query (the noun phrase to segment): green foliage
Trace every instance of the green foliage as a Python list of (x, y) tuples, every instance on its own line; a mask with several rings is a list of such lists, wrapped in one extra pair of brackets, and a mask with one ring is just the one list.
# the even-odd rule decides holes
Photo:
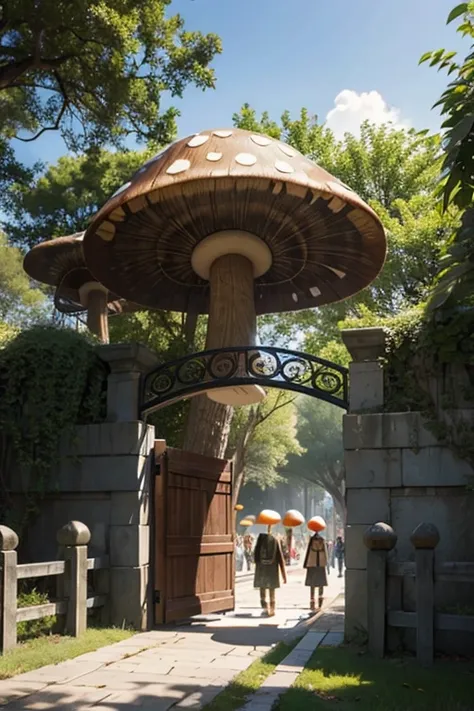
[(303, 452), (296, 439), (296, 415), (293, 403), (293, 398), (283, 391), (270, 389), (266, 397), (259, 405), (236, 409), (233, 417), (227, 455), (231, 457), (235, 455), (234, 473), (236, 478), (236, 487), (240, 488), (241, 484), (254, 482), (263, 490), (274, 487), (284, 480), (278, 470), (286, 465), (289, 455)]
[(4, 135), (30, 141), (45, 131), (59, 130), (70, 149), (79, 150), (92, 146), (119, 143), (132, 133), (140, 140), (167, 142), (174, 132), (176, 111), (173, 107), (162, 111), (161, 97), (164, 92), (179, 98), (188, 84), (204, 89), (214, 86), (214, 73), (209, 65), (222, 48), (217, 35), (186, 30), (181, 15), (168, 15), (171, 0), (147, 0), (146, 4), (130, 0), (77, 0), (70, 2), (42, 1), (40, 11), (22, 0), (1, 2), (0, 45), (0, 123)]
[(150, 155), (150, 151), (137, 151), (115, 152), (102, 150), (78, 156), (63, 156), (54, 164), (28, 184), (18, 182), (10, 189), (9, 208), (3, 225), (10, 241), (24, 247), (31, 247), (38, 242), (80, 231), (86, 228), (90, 219), (119, 187), (130, 179), (130, 177)]
[(25, 513), (21, 521), (16, 521), (13, 527), (19, 532), (36, 511), (38, 502), (54, 485), (54, 473), (58, 462), (61, 440), (66, 441), (72, 436), (76, 425), (100, 421), (103, 416), (106, 373), (105, 367), (96, 354), (93, 339), (77, 332), (49, 327), (35, 327), (20, 333), (0, 349), (0, 436), (1, 440), (0, 479), (0, 518), (6, 520), (10, 507), (8, 492), (8, 477), (14, 472), (22, 477), (26, 503)]
[[(18, 327), (39, 316), (45, 301), (44, 294), (38, 289), (31, 289), (28, 278), (22, 267), (22, 255), (18, 249), (8, 245), (4, 233), (0, 231), (0, 322), (14, 323)], [(0, 343), (2, 338), (0, 335)]]
[(282, 472), (291, 476), (298, 476), (323, 488), (333, 497), (340, 515), (344, 513), (344, 500), (343, 483), (344, 477), (342, 435), (342, 410), (323, 401), (307, 397), (299, 397), (296, 404), (297, 412), (297, 439), (300, 445), (302, 453), (299, 457), (290, 456), (287, 468)]
[(448, 52), (443, 49), (424, 53), (419, 62), (430, 62), (430, 66), (436, 66), (454, 77), (435, 106), (440, 107), (444, 120), (442, 126), (445, 130), (443, 143), (444, 157), (442, 168), (442, 178), (439, 188), (442, 198), (442, 204), (445, 211), (453, 205), (465, 212), (461, 226), (448, 242), (446, 253), (440, 263), (438, 276), (429, 304), (431, 310), (469, 300), (474, 290), (474, 256), (472, 235), (474, 227), (473, 201), (474, 187), (474, 2), (458, 4), (449, 14), (448, 23), (461, 18), (457, 31), (461, 36), (469, 38), (471, 43), (470, 50), (464, 59), (457, 59), (457, 52)]
[[(17, 624), (17, 635), (19, 641), (23, 641), (41, 636), (47, 635), (51, 632), (57, 621), (57, 616), (49, 616), (40, 619), (21, 622)], [(23, 592), (18, 595), (17, 602), (17, 607), (21, 608), (33, 606), (37, 606), (49, 603), (50, 601), (46, 593), (41, 593), (34, 588), (28, 592)]]

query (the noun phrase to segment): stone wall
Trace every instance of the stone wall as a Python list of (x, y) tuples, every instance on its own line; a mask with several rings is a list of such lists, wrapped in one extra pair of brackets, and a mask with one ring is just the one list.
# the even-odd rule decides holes
[[(390, 555), (398, 561), (414, 560), (414, 550), (410, 542), (410, 534), (420, 522), (434, 523), (440, 532), (440, 542), (436, 550), (436, 561), (474, 561), (474, 493), (468, 488), (474, 484), (474, 471), (466, 460), (458, 458), (451, 449), (441, 445), (425, 425), (421, 413), (377, 413), (383, 406), (383, 386), (382, 367), (376, 359), (383, 353), (384, 338), (379, 329), (362, 329), (356, 337), (355, 332), (345, 332), (343, 337), (354, 359), (364, 357), (364, 362), (354, 362), (350, 367), (350, 412), (343, 418), (343, 440), (345, 452), (347, 516), (346, 545), (346, 635), (350, 637), (367, 629), (367, 550), (363, 542), (363, 532), (372, 524), (380, 521), (390, 524), (398, 535), (397, 545)], [(435, 586), (436, 596), (435, 604), (438, 611), (472, 605), (474, 586), (464, 583), (454, 585), (440, 583)], [(414, 580), (405, 578), (400, 592), (402, 609), (412, 611), (416, 610)], [(474, 426), (474, 410), (463, 409), (445, 414)], [(438, 635), (438, 646), (448, 651), (457, 645), (456, 633)], [(402, 635), (405, 645), (413, 649), (414, 639), (410, 632)], [(365, 336), (372, 342), (372, 350), (358, 348)], [(389, 643), (396, 644), (401, 640), (389, 635)]]
[[(138, 420), (140, 374), (155, 364), (156, 358), (148, 349), (137, 345), (112, 345), (100, 347), (100, 355), (110, 366), (107, 395), (107, 423), (77, 427), (73, 440), (63, 442), (59, 452), (57, 468), (50, 474), (54, 487), (41, 504), (41, 511), (28, 531), (22, 534), (29, 562), (57, 559), (56, 531), (72, 518), (85, 523), (91, 532), (89, 557), (108, 555), (110, 560), (108, 617), (115, 626), (130, 625), (140, 630), (149, 627), (152, 608), (151, 601), (150, 568), (152, 556), (152, 503), (150, 499), (153, 490), (155, 429)], [(34, 488), (27, 474), (19, 475), (12, 471), (10, 489), (19, 509), (24, 505), (24, 492)]]

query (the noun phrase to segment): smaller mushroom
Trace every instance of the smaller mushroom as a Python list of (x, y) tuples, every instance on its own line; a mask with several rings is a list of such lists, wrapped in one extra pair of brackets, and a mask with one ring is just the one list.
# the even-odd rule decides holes
[(128, 306), (123, 299), (109, 292), (104, 286), (95, 279), (85, 265), (82, 244), (84, 232), (80, 232), (41, 243), (32, 248), (26, 255), (23, 266), (28, 275), (35, 280), (56, 287), (54, 302), (57, 309), (63, 313), (74, 314), (87, 310), (87, 324), (90, 331), (100, 338), (102, 343), (108, 343), (108, 315), (137, 308), (133, 305)]

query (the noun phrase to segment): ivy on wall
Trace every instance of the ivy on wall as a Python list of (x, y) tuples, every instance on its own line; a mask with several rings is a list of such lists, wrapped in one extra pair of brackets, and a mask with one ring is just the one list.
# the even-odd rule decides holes
[(382, 326), (386, 333), (386, 353), (384, 365), (384, 411), (389, 412), (421, 412), (426, 426), (440, 443), (452, 449), (457, 456), (466, 460), (474, 467), (474, 428), (471, 417), (466, 417), (462, 410), (474, 408), (474, 308), (469, 305), (460, 305), (430, 314), (421, 305), (395, 317), (372, 320), (362, 324), (360, 320), (344, 322), (343, 327)]
[[(61, 441), (73, 437), (76, 425), (97, 422), (104, 418), (107, 369), (95, 352), (96, 343), (91, 336), (70, 330), (48, 327), (34, 327), (7, 341), (0, 350), (0, 520), (7, 521), (19, 534), (37, 511), (40, 500), (55, 487), (54, 475), (57, 470)], [(25, 508), (20, 520), (12, 518), (10, 490), (12, 476), (20, 476), (24, 487)]]

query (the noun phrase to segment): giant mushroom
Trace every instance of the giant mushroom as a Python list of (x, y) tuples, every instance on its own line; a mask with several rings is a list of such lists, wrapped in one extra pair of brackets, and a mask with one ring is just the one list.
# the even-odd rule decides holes
[[(370, 284), (382, 268), (386, 252), (385, 234), (376, 213), (347, 186), (285, 143), (238, 128), (203, 131), (173, 143), (139, 169), (131, 179), (109, 199), (95, 217), (85, 234), (84, 249), (87, 266), (98, 281), (120, 296), (147, 307), (186, 312), (192, 307), (199, 313), (209, 314), (206, 349), (256, 345), (256, 315), (310, 308), (346, 299)], [(252, 385), (240, 389), (224, 388), (208, 392), (208, 397), (224, 404), (250, 404), (265, 396), (260, 387)]]
[(87, 311), (87, 326), (104, 343), (108, 343), (108, 315), (122, 312), (124, 305), (118, 296), (109, 293), (107, 289), (94, 278), (86, 267), (82, 248), (84, 232), (80, 232), (46, 241), (35, 246), (24, 257), (24, 269), (31, 278), (39, 282), (56, 287), (54, 299), (56, 308), (63, 313), (74, 314)]

